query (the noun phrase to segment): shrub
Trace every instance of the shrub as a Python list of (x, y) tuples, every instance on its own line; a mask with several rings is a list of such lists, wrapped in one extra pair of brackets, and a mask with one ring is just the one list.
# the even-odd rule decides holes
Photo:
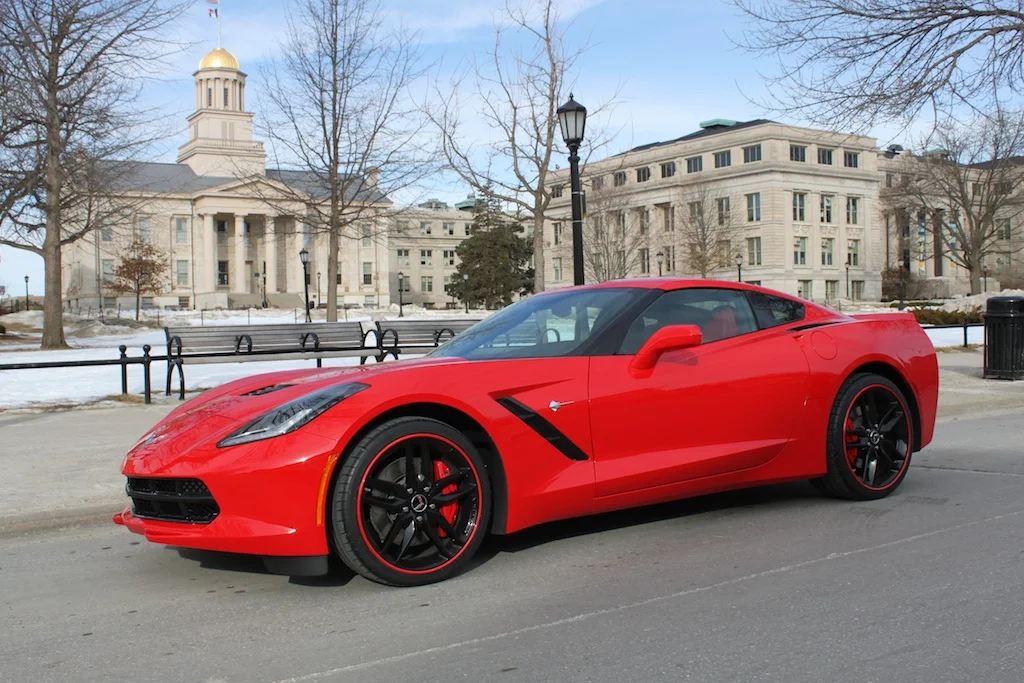
[(979, 323), (983, 321), (981, 307), (975, 306), (965, 313), (960, 311), (951, 311), (923, 308), (917, 308), (911, 310), (920, 324), (941, 325), (956, 325), (963, 324), (965, 315), (968, 323)]

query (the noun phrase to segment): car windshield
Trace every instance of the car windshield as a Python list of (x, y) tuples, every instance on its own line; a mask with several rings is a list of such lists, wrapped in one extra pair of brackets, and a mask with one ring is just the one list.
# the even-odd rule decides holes
[(601, 288), (596, 289), (570, 290), (533, 296), (515, 303), (478, 323), (430, 353), (431, 356), (458, 357), (470, 360), (557, 357), (572, 355), (632, 303), (642, 296), (645, 290), (636, 288)]

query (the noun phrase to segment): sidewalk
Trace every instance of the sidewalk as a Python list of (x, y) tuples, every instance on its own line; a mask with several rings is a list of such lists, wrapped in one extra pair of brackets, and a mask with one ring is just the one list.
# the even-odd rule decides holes
[[(125, 453), (143, 433), (179, 403), (173, 401), (159, 405), (127, 404), (111, 408), (84, 408), (56, 412), (0, 415), (0, 529), (0, 536), (108, 518), (127, 504), (120, 467)], [(985, 380), (981, 378), (982, 353), (975, 351), (940, 351), (940, 394), (938, 414), (940, 421), (977, 413), (1024, 409), (1024, 381)]]

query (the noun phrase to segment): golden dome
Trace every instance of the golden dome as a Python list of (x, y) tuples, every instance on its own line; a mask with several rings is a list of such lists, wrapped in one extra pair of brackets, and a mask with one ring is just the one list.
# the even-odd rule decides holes
[(229, 70), (240, 71), (240, 65), (237, 59), (228, 51), (220, 47), (218, 47), (203, 57), (199, 64), (199, 69), (225, 69)]

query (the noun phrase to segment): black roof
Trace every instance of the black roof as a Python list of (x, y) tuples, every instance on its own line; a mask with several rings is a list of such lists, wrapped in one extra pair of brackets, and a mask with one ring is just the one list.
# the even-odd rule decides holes
[(613, 156), (621, 156), (662, 146), (670, 145), (675, 143), (697, 139), (714, 135), (721, 133), (776, 122), (766, 119), (756, 119), (749, 121), (736, 123), (728, 126), (720, 125), (710, 126), (675, 139), (644, 144)]

